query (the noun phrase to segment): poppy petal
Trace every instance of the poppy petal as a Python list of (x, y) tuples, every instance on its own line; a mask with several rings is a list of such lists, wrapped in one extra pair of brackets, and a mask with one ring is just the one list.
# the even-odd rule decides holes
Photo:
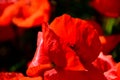
[(116, 47), (119, 42), (120, 44), (120, 35), (112, 35), (108, 36), (99, 36), (100, 41), (102, 45), (102, 49), (103, 53), (107, 54), (111, 51)]
[(33, 59), (28, 67), (27, 72), (26, 70), (27, 75), (32, 76), (36, 76), (42, 74), (43, 72), (44, 71), (48, 69), (52, 68), (52, 64), (51, 64), (48, 56), (44, 53), (43, 42), (43, 36), (42, 32), (38, 32), (37, 46), (37, 48), (34, 56)]
[(109, 70), (114, 67), (116, 63), (113, 59), (111, 55), (106, 55), (102, 53), (104, 52), (100, 52), (100, 53), (97, 59), (92, 63), (96, 68), (100, 70), (100, 72), (104, 73), (105, 72)]
[(76, 55), (76, 54), (68, 45), (64, 44), (63, 45), (64, 41), (62, 42), (56, 34), (49, 28), (47, 24), (45, 24), (43, 25), (43, 29), (44, 43), (45, 43), (44, 46), (47, 50), (44, 51), (48, 51), (50, 58), (52, 61), (53, 62), (55, 63), (56, 67), (60, 67), (65, 69), (68, 70), (85, 70), (85, 69), (80, 61), (79, 57)]
[(55, 66), (64, 67), (66, 66), (66, 60), (64, 51), (63, 51), (60, 43), (59, 38), (49, 27), (47, 23), (43, 23), (42, 27), (43, 35), (43, 42), (45, 53), (47, 53), (51, 60), (53, 62), (57, 65)]
[(78, 71), (85, 71), (86, 70), (83, 65), (80, 61), (79, 56), (77, 56), (75, 52), (69, 47), (68, 46), (64, 46), (64, 50), (66, 53), (67, 64), (65, 68), (63, 69), (67, 70)]
[(98, 56), (100, 51), (101, 51), (101, 44), (99, 38), (99, 36), (96, 30), (93, 25), (89, 24), (90, 23), (86, 21), (82, 21), (80, 25), (79, 24), (80, 27), (78, 29), (78, 39), (75, 46), (75, 50), (76, 52), (79, 56), (81, 60), (82, 61), (86, 63), (90, 63), (95, 60)]

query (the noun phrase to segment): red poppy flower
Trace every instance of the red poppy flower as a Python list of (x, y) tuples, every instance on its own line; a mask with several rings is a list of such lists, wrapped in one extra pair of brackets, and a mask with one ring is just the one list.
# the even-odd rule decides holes
[(21, 10), (22, 14), (22, 16), (18, 17), (14, 17), (13, 19), (13, 23), (17, 25), (19, 27), (29, 28), (33, 26), (41, 25), (43, 21), (44, 22), (47, 22), (48, 21), (50, 16), (50, 12), (51, 8), (50, 7), (50, 2), (49, 4), (48, 0), (31, 0), (30, 3), (32, 5), (23, 5)]
[(120, 4), (119, 6), (120, 0), (110, 0), (112, 1), (106, 0), (92, 0), (91, 3), (92, 7), (94, 8), (102, 14), (106, 16), (113, 17), (119, 17), (120, 15)]
[(92, 25), (87, 21), (76, 18), (72, 18), (72, 17), (66, 14), (65, 14), (61, 16), (56, 18), (50, 25), (50, 29), (54, 31), (56, 35), (60, 37), (64, 42), (74, 50), (81, 60), (82, 61), (86, 63), (90, 63), (96, 59), (99, 54), (101, 46), (96, 29), (95, 30), (93, 25)]
[(115, 45), (116, 47), (119, 42), (120, 44), (120, 35), (112, 35), (108, 36), (99, 36), (99, 38), (101, 42), (102, 46), (102, 50), (104, 54), (107, 54), (115, 48)]
[[(44, 72), (45, 72), (45, 79), (52, 80), (73, 80), (73, 79), (77, 80), (82, 79), (87, 80), (91, 79), (92, 80), (102, 80), (100, 79), (106, 80), (103, 74), (98, 71), (97, 69), (92, 66), (91, 62), (92, 62), (96, 59), (99, 54), (101, 46), (98, 35), (96, 29), (94, 29), (93, 25), (89, 24), (89, 22), (76, 18), (72, 18), (72, 17), (66, 14), (65, 14), (61, 16), (56, 18), (49, 26), (45, 23), (43, 23), (42, 28), (42, 35), (44, 36), (39, 39), (41, 40), (37, 39), (41, 42), (38, 42), (40, 46), (36, 49), (38, 53), (34, 53), (39, 56), (34, 57), (27, 71), (28, 75), (33, 76), (40, 75), (41, 71), (46, 68), (44, 65), (47, 63), (43, 64), (42, 63), (44, 60), (41, 55), (41, 58), (39, 55), (40, 55), (42, 54), (46, 56), (49, 64), (51, 63), (55, 64), (54, 65), (53, 67), (57, 70), (52, 72), (48, 70), (47, 69), (48, 73), (46, 73), (46, 69)], [(96, 77), (92, 77), (96, 74), (97, 75)], [(45, 67), (40, 67), (43, 65), (43, 66)], [(33, 74), (35, 71), (35, 75)], [(39, 64), (39, 67), (35, 67), (38, 66)], [(43, 40), (43, 42), (40, 41)], [(34, 63), (36, 64), (32, 64), (32, 63)], [(46, 77), (48, 76), (49, 78)], [(41, 44), (42, 42), (42, 46)], [(31, 65), (31, 69), (30, 67)], [(55, 77), (54, 74), (55, 73)], [(51, 77), (52, 75), (52, 79)], [(50, 60), (50, 63), (49, 62)], [(41, 62), (41, 65), (40, 63)], [(59, 77), (56, 77), (57, 76)], [(61, 77), (63, 78), (60, 78)]]

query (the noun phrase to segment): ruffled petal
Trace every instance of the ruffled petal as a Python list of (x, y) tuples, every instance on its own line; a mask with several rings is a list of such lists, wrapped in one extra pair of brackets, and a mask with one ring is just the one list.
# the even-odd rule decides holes
[(37, 46), (35, 54), (32, 61), (30, 63), (26, 72), (28, 76), (37, 76), (41, 74), (46, 70), (52, 68), (52, 64), (50, 62), (48, 55), (44, 53), (43, 42), (43, 36), (42, 32), (38, 32)]
[(44, 47), (46, 50), (44, 51), (49, 51), (46, 53), (48, 53), (50, 58), (53, 63), (55, 63), (56, 67), (57, 69), (57, 67), (66, 69), (67, 70), (85, 70), (85, 69), (80, 61), (79, 57), (78, 57), (74, 51), (65, 43), (63, 42), (65, 41), (61, 41), (59, 37), (49, 28), (47, 24), (44, 24), (43, 28), (44, 42)]
[(99, 36), (96, 30), (93, 25), (92, 25), (88, 22), (87, 21), (76, 18), (72, 18), (71, 16), (67, 14), (63, 14), (63, 15), (56, 18), (54, 20), (50, 25), (50, 29), (54, 31), (56, 35), (60, 37), (60, 39), (74, 50), (81, 60), (81, 61), (90, 63), (96, 59), (99, 54), (101, 46), (100, 39), (99, 41)]

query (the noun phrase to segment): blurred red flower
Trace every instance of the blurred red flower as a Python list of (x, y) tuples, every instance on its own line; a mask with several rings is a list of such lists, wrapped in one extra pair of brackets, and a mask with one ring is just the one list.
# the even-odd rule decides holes
[(15, 32), (19, 33), (18, 34), (18, 36), (22, 34), (24, 31), (22, 28), (18, 28), (17, 31), (12, 27), (14, 25), (11, 25), (12, 21), (12, 18), (17, 15), (18, 15), (19, 8), (21, 5), (21, 1), (19, 4), (19, 1), (14, 2), (16, 1), (12, 2), (13, 1), (5, 1), (4, 3), (0, 3), (0, 35), (1, 33), (0, 38), (0, 42), (10, 41), (15, 39), (16, 33)]
[(46, 21), (44, 22), (48, 22), (49, 18), (50, 18), (51, 8), (50, 4), (48, 0), (31, 0), (28, 2), (25, 1), (27, 0), (21, 0), (17, 1), (14, 3), (7, 6), (3, 4), (0, 6), (5, 7), (4, 10), (0, 8), (2, 11), (0, 11), (2, 15), (0, 17), (0, 26), (4, 26), (8, 25), (12, 22), (19, 27), (29, 28), (35, 26), (41, 25), (42, 23), (42, 22)]
[(102, 14), (109, 17), (119, 17), (120, 15), (120, 4), (119, 6), (120, 0), (109, 0), (111, 1), (107, 0), (91, 0), (91, 1), (90, 5)]
[[(11, 3), (7, 4), (7, 2), (5, 3), (1, 3), (2, 5), (1, 4), (2, 7), (0, 8), (3, 8), (1, 12), (0, 19), (0, 26), (7, 26), (11, 24), (12, 20), (13, 17), (18, 15), (20, 7), (22, 7), (20, 6), (24, 4), (20, 1), (22, 0), (15, 2), (16, 3)], [(3, 11), (3, 9), (4, 9), (4, 10)]]
[(3, 4), (1, 1), (0, 6), (0, 17), (6, 7), (14, 3), (9, 2), (11, 3), (4, 2)]
[(21, 9), (20, 10), (22, 15), (18, 17), (18, 16), (13, 18), (13, 20), (12, 20), (14, 24), (15, 24), (19, 27), (29, 28), (35, 26), (41, 25), (43, 21), (44, 22), (48, 22), (50, 17), (51, 9), (51, 8), (50, 4), (48, 0), (30, 0), (30, 5), (22, 5)]
[(33, 77), (27, 77), (22, 74), (23, 73), (15, 72), (0, 72), (0, 80), (43, 80), (41, 76)]
[(13, 80), (14, 76), (16, 79), (14, 80), (20, 80), (18, 79), (24, 76), (22, 73), (14, 72), (0, 72), (0, 80)]

